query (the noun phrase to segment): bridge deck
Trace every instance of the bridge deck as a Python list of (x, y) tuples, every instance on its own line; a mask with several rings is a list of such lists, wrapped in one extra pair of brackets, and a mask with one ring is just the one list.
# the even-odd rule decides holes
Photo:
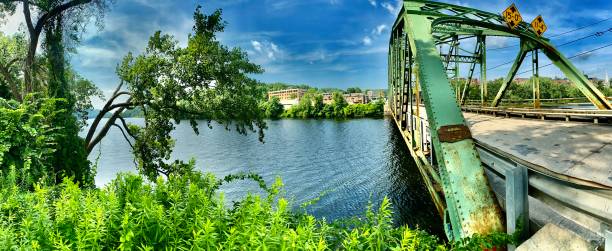
[(539, 167), (545, 172), (549, 172), (595, 183), (612, 188), (612, 127), (578, 122), (545, 121), (513, 118), (496, 117), (488, 115), (482, 115), (471, 113), (463, 113), (470, 126), (472, 134), (478, 143), (482, 143)]

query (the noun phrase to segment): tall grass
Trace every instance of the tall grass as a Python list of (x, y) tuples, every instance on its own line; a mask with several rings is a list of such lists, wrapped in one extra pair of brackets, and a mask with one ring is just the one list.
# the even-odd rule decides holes
[(0, 178), (0, 250), (231, 250), (390, 250), (442, 250), (446, 247), (439, 243), (438, 239), (422, 231), (393, 226), (389, 201), (385, 198), (377, 211), (368, 208), (364, 220), (346, 224), (328, 223), (305, 213), (300, 214), (292, 213), (288, 201), (278, 195), (282, 185), (279, 179), (268, 188), (259, 178), (260, 185), (268, 192), (267, 196), (247, 195), (243, 200), (226, 207), (221, 193), (217, 191), (221, 184), (235, 179), (258, 178), (252, 175), (236, 175), (221, 181), (212, 175), (197, 173), (183, 177), (172, 176), (167, 180), (159, 179), (154, 183), (145, 182), (139, 175), (121, 174), (108, 185), (101, 189), (82, 189), (68, 178), (59, 186), (36, 185), (33, 192), (22, 191), (16, 183), (14, 171)]
[[(108, 185), (101, 189), (82, 189), (69, 178), (56, 186), (35, 185), (33, 191), (24, 190), (19, 186), (14, 168), (9, 173), (0, 175), (0, 250), (328, 250), (480, 250), (494, 246), (502, 246), (509, 241), (509, 236), (500, 233), (485, 237), (475, 236), (460, 242), (448, 245), (423, 231), (411, 229), (405, 226), (397, 227), (392, 222), (391, 206), (386, 197), (375, 211), (371, 205), (365, 210), (365, 218), (330, 222), (317, 219), (305, 212), (299, 213), (293, 212), (287, 200), (279, 195), (282, 188), (280, 179), (268, 187), (258, 174), (237, 174), (218, 179), (211, 174), (196, 173), (180, 176), (171, 176), (166, 180), (160, 178), (154, 183), (145, 181), (141, 176), (130, 174), (120, 174)], [(222, 184), (238, 179), (248, 179), (256, 181), (262, 189), (268, 192), (266, 196), (247, 195), (244, 199), (229, 206), (224, 201), (223, 193), (218, 191)]]

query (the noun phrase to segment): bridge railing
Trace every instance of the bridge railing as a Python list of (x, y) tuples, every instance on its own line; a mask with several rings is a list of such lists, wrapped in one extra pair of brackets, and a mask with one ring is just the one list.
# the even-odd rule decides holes
[[(612, 225), (612, 209), (609, 204), (600, 202), (612, 200), (612, 190), (606, 188), (592, 187), (558, 179), (539, 172), (530, 163), (517, 160), (482, 142), (476, 141), (478, 151), (481, 159), (488, 171), (494, 189), (504, 201), (503, 205), (506, 211), (508, 232), (520, 226), (533, 226), (535, 231), (548, 223), (552, 222), (579, 234), (584, 238), (596, 243), (598, 247), (605, 242), (607, 244), (612, 242), (610, 232)], [(530, 219), (532, 224), (528, 225)]]
[(463, 106), (461, 110), (468, 112), (482, 113), (491, 114), (495, 116), (500, 115), (508, 117), (511, 116), (520, 116), (521, 118), (530, 117), (536, 117), (543, 120), (547, 118), (562, 118), (568, 121), (575, 119), (585, 120), (586, 119), (591, 120), (595, 123), (599, 123), (601, 119), (612, 120), (612, 110), (601, 110), (579, 109), (544, 109), (522, 108), (509, 108), (491, 107), (469, 106)]

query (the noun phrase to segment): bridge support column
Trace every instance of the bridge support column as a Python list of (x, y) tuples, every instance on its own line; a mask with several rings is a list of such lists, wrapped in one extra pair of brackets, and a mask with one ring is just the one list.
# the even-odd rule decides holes
[(532, 78), (533, 98), (533, 104), (535, 109), (537, 109), (541, 108), (540, 99), (540, 89), (539, 76), (538, 55), (539, 54), (538, 49), (534, 49), (532, 52), (532, 70), (533, 74)]
[(483, 106), (484, 107), (487, 100), (487, 94), (488, 96), (487, 90), (486, 69), (486, 37), (484, 36), (478, 36), (478, 40), (480, 41), (481, 50), (480, 65), (480, 84), (481, 106)]
[(500, 208), (492, 192), (469, 130), (458, 103), (457, 99), (452, 99), (454, 93), (457, 98), (458, 91), (453, 92), (438, 50), (432, 35), (431, 22), (426, 16), (415, 14), (410, 14), (410, 11), (418, 11), (423, 4), (419, 2), (405, 2), (404, 6), (407, 11), (393, 29), (398, 30), (403, 28), (408, 34), (416, 69), (416, 77), (421, 87), (432, 139), (443, 188), (449, 225), (445, 228), (450, 239), (455, 240), (475, 234), (485, 234), (504, 230), (504, 223)]

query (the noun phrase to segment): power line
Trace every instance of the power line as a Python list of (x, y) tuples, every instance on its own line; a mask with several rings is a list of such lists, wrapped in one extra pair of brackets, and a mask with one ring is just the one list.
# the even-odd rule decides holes
[[(557, 46), (557, 47), (561, 47), (587, 38), (597, 36), (595, 37), (600, 37), (604, 35), (604, 34), (608, 32), (612, 32), (612, 27), (611, 27), (606, 30), (596, 32), (592, 34), (575, 39), (562, 44)], [(498, 68), (502, 66), (507, 65), (514, 62), (514, 60), (511, 60), (487, 69), (488, 70), (490, 70)]]
[(586, 28), (590, 27), (591, 26), (596, 25), (598, 24), (609, 20), (612, 19), (612, 17), (610, 17), (605, 19), (604, 19), (597, 22), (580, 27), (569, 31), (554, 35), (549, 36), (549, 38), (557, 37), (560, 36), (573, 32)]
[[(552, 38), (564, 35), (570, 33), (587, 28), (601, 23), (609, 20), (612, 19), (612, 17), (611, 17), (604, 19), (578, 28), (568, 31), (562, 33), (549, 36), (548, 37), (548, 38)], [(490, 50), (501, 50), (509, 48), (517, 47), (520, 45), (509, 45), (511, 46), (507, 46), (489, 49)]]
[(600, 37), (604, 35), (604, 34), (608, 32), (612, 32), (612, 27), (611, 27), (606, 30), (600, 31), (574, 40), (572, 40), (557, 46), (557, 47), (561, 47), (578, 41), (591, 37), (595, 36)]
[[(577, 54), (567, 58), (570, 59), (575, 58), (577, 57), (588, 54), (592, 52), (606, 48), (612, 46), (612, 43), (609, 43), (609, 44), (602, 46)], [(550, 63), (543, 66), (538, 67), (538, 69), (541, 69), (554, 64), (552, 63)], [(528, 70), (516, 74), (516, 75), (520, 75), (525, 73), (532, 72), (532, 70)]]
[(489, 51), (496, 50), (501, 50), (509, 48), (517, 47), (520, 45), (511, 45), (507, 46), (495, 48), (488, 49)]

